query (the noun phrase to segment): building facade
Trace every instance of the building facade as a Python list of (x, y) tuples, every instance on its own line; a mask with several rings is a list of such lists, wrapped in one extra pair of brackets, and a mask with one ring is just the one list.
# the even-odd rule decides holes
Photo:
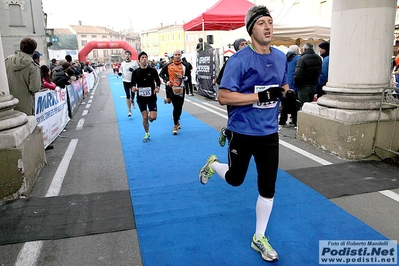
[(38, 44), (37, 50), (43, 54), (41, 61), (46, 63), (47, 59), (47, 49), (46, 34), (45, 30), (46, 26), (45, 15), (44, 15), (41, 1), (30, 1), (15, 0), (11, 1), (1, 1), (0, 6), (0, 31), (2, 39), (4, 55), (6, 57), (19, 51), (19, 45), (21, 40), (28, 37), (34, 39)]

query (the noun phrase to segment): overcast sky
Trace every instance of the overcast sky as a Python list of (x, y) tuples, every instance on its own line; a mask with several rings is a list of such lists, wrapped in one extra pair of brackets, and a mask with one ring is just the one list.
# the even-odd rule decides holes
[(132, 29), (137, 32), (160, 26), (160, 22), (166, 25), (187, 22), (196, 17), (218, 2), (218, 0), (112, 0), (108, 1), (88, 0), (70, 0), (66, 1), (42, 0), (44, 12), (48, 14), (48, 28), (64, 28), (68, 25), (78, 25), (78, 21), (81, 20), (83, 25), (102, 26), (108, 27), (117, 31), (123, 29), (134, 28)]

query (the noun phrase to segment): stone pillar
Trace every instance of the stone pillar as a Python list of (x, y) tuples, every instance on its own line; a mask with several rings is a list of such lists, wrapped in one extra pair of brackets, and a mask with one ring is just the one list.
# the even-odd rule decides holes
[(24, 113), (14, 110), (14, 108), (19, 100), (10, 95), (5, 66), (3, 48), (0, 33), (0, 202), (17, 198), (21, 195), (25, 195), (29, 193), (46, 161), (44, 149), (43, 137), (41, 129), (36, 126), (36, 119), (32, 116), (28, 116)]
[[(378, 119), (380, 115), (379, 109), (384, 88), (389, 87), (391, 75), (391, 58), (393, 54), (393, 44), (396, 9), (396, 0), (334, 0), (332, 14), (329, 73), (328, 82), (323, 89), (327, 94), (318, 99), (317, 103), (306, 103), (298, 117), (298, 130), (297, 137), (318, 147), (344, 158), (358, 159), (367, 157), (373, 149), (374, 138)], [(385, 121), (383, 125), (379, 125), (383, 130), (392, 127), (391, 121), (395, 119), (395, 113), (390, 109), (384, 109), (381, 116)]]

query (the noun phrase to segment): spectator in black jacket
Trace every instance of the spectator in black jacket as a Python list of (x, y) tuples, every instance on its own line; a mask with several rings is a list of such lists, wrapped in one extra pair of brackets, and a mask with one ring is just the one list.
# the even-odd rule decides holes
[(69, 68), (70, 66), (69, 62), (65, 61), (64, 61), (60, 67), (61, 68), (55, 67), (52, 74), (52, 80), (57, 86), (61, 88), (65, 88), (67, 84), (68, 85), (71, 84), (70, 81), (71, 78), (70, 77), (74, 75), (74, 71)]
[(185, 87), (187, 97), (188, 96), (194, 96), (193, 92), (193, 88), (191, 72), (193, 68), (190, 62), (187, 61), (185, 57), (183, 57), (182, 60), (182, 62), (186, 67), (189, 71), (190, 75), (189, 74), (188, 79), (185, 83)]
[(73, 70), (74, 74), (74, 77), (75, 75), (76, 79), (79, 79), (81, 74), (83, 74), (79, 72), (76, 67), (76, 63), (74, 62), (73, 61), (71, 55), (67, 55), (66, 54), (65, 59), (70, 65), (70, 69)]
[(314, 52), (313, 45), (310, 43), (306, 43), (301, 50), (302, 53), (300, 57), (297, 62), (295, 71), (294, 76), (294, 83), (297, 88), (298, 98), (302, 105), (306, 102), (312, 102), (316, 91), (316, 87), (320, 74), (322, 66), (322, 61), (321, 57)]

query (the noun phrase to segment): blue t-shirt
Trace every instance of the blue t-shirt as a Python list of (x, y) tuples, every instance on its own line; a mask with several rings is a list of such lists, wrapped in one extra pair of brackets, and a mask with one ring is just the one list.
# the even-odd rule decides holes
[[(271, 47), (271, 54), (259, 54), (255, 52), (248, 46), (235, 53), (230, 59), (226, 65), (222, 80), (221, 79), (220, 89), (227, 89), (231, 91), (247, 94), (255, 92), (255, 89), (261, 89), (267, 87), (282, 86), (287, 84), (287, 64), (285, 54), (281, 51)], [(278, 101), (266, 103), (249, 105), (243, 106), (228, 106), (228, 119), (227, 128), (234, 132), (246, 135), (255, 136), (266, 136), (278, 132), (279, 99)]]

